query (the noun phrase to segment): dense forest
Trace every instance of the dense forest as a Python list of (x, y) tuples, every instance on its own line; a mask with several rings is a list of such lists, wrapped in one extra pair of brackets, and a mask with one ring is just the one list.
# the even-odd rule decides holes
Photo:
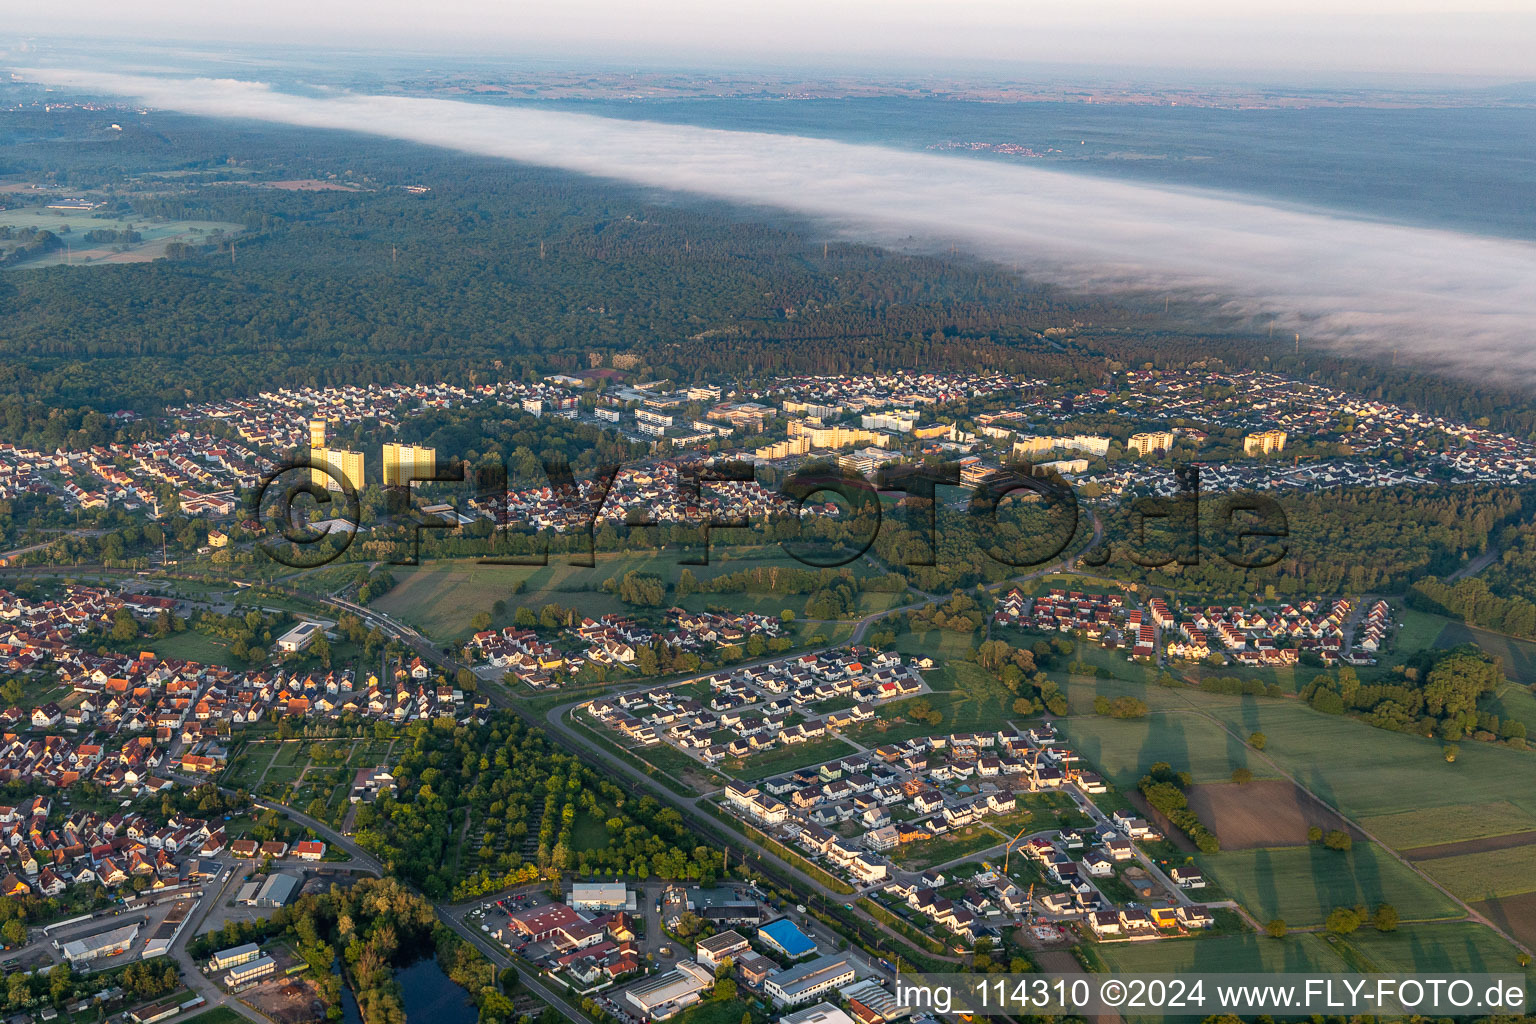
[(1303, 690), (1301, 696), (1319, 711), (1332, 714), (1357, 713), (1367, 722), (1379, 728), (1454, 741), (1467, 737), (1489, 742), (1501, 740), (1523, 750), (1527, 733), (1525, 722), (1504, 718), (1479, 703), (1505, 683), (1503, 664), (1469, 644), (1446, 650), (1419, 651), (1386, 680), (1364, 685), (1353, 669), (1345, 665), (1336, 674), (1318, 674)]
[[(1284, 598), (1339, 593), (1402, 592), (1426, 574), (1450, 572), (1486, 549), (1490, 535), (1521, 512), (1520, 495), (1502, 487), (1461, 486), (1384, 488), (1276, 495), (1287, 531), (1282, 538), (1240, 538), (1241, 523), (1224, 522), (1220, 496), (1207, 496), (1200, 502), (1198, 548), (1192, 520), (1173, 519), (1168, 538), (1146, 530), (1147, 542), (1129, 503), (1106, 518), (1106, 546), (1093, 557), (1105, 558), (1105, 570), (1176, 590)], [(1177, 556), (1196, 558), (1196, 564), (1179, 565)]]
[[(1032, 284), (1010, 269), (951, 255), (890, 251), (846, 242), (823, 246), (821, 231), (795, 218), (692, 199), (686, 206), (654, 193), (582, 177), (380, 139), (154, 112), (127, 119), (122, 132), (104, 132), (98, 111), (7, 110), (0, 117), (8, 174), (23, 182), (97, 191), (101, 216), (204, 221), (239, 227), (234, 246), (215, 232), (155, 262), (41, 269), (1, 274), (0, 421), (10, 438), (43, 426), (62, 408), (72, 427), (83, 407), (150, 410), (189, 399), (226, 397), (277, 384), (509, 377), (622, 363), (640, 374), (688, 379), (724, 375), (747, 379), (780, 373), (969, 368), (1013, 370), (1057, 381), (1094, 381), (1125, 365), (1267, 367), (1529, 435), (1536, 427), (1536, 408), (1496, 382), (1449, 382), (1407, 368), (1377, 367), (1317, 348), (1294, 349), (1209, 310), (1180, 321), (1130, 301), (1111, 301)], [(290, 181), (320, 181), (325, 191), (266, 187)]]

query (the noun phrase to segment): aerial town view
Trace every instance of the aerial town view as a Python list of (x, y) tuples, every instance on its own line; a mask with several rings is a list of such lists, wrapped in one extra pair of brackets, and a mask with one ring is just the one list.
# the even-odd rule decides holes
[(1533, 17), (1474, 3), (1447, 33), (1437, 14), (1352, 3), (1231, 13), (1208, 3), (1035, 15), (981, 2), (628, 8), (601, 0), (515, 15), (475, 0), (203, 10), (177, 0), (125, 8), (89, 0), (67, 19), (39, 8), (0, 30), (0, 725), (0, 958), (6, 1024), (649, 1024), (973, 1024), (979, 1016), (1017, 1021), (1525, 1021), (1536, 923), (1536, 280)]

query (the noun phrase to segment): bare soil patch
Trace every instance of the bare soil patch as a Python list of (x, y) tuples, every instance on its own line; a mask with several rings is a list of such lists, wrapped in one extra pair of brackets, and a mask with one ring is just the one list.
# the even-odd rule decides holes
[(1263, 780), (1240, 785), (1235, 783), (1194, 785), (1187, 792), (1189, 806), (1217, 836), (1223, 849), (1234, 850), (1307, 845), (1307, 831), (1314, 826), (1324, 830), (1345, 829), (1357, 839), (1364, 838), (1357, 830), (1349, 827), (1341, 817), (1312, 798), (1303, 790), (1287, 780)]
[(310, 979), (296, 976), (272, 978), (241, 994), (240, 999), (278, 1024), (298, 1024), (325, 1019), (325, 1007), (317, 987)]
[(1470, 904), (1473, 909), (1486, 917), (1528, 947), (1536, 946), (1536, 892), (1483, 901)]
[(1489, 852), (1536, 844), (1536, 831), (1528, 831), (1416, 848), (1403, 854), (1410, 860), (1417, 862), (1462, 855)]

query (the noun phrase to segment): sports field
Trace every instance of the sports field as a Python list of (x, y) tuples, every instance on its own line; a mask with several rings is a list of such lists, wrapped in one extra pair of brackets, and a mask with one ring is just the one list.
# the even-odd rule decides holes
[(1372, 843), (1358, 843), (1346, 854), (1316, 844), (1304, 847), (1227, 851), (1197, 858), (1210, 877), (1261, 922), (1279, 918), (1296, 927), (1321, 924), (1332, 909), (1363, 904), (1372, 908), (1383, 902), (1393, 904), (1403, 921), (1446, 919), (1463, 915), (1455, 903)]

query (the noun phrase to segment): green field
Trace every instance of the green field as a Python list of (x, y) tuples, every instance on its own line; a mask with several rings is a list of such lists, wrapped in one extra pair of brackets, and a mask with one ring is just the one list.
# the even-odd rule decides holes
[[(849, 737), (862, 744), (875, 745), (938, 733), (996, 730), (1009, 721), (1025, 721), (1012, 710), (1014, 695), (982, 668), (973, 663), (930, 651), (937, 662), (934, 668), (921, 670), (923, 677), (934, 692), (877, 708), (877, 719), (848, 730)], [(924, 701), (943, 717), (936, 725), (905, 717), (915, 701)], [(964, 634), (946, 634), (959, 639), (950, 644), (962, 644), (970, 650)], [(928, 635), (938, 639), (938, 633)]]
[(1523, 683), (1510, 682), (1493, 698), (1487, 701), (1488, 709), (1499, 715), (1501, 719), (1513, 719), (1525, 723), (1532, 734), (1536, 736), (1536, 694), (1531, 687)]
[(1139, 943), (1112, 943), (1095, 946), (1095, 953), (1116, 973), (1208, 972), (1213, 973), (1341, 973), (1361, 970), (1384, 973), (1445, 972), (1518, 972), (1517, 950), (1487, 927), (1468, 921), (1411, 924), (1387, 934), (1366, 927), (1345, 938), (1318, 933), (1293, 933), (1281, 941), (1246, 933)]
[(918, 870), (978, 853), (1007, 843), (1008, 837), (985, 825), (977, 824), (929, 840), (905, 844), (892, 851), (893, 858), (903, 869)]
[(1177, 770), (1190, 772), (1196, 783), (1229, 781), (1234, 768), (1249, 768), (1256, 778), (1274, 778), (1277, 774), (1244, 743), (1204, 716), (1175, 711), (1153, 711), (1142, 719), (1124, 720), (1079, 713), (1058, 721), (1072, 746), (1119, 788), (1131, 790), (1154, 762), (1166, 762)]
[(1422, 862), (1420, 866), (1441, 884), (1464, 900), (1475, 901), (1511, 896), (1536, 891), (1536, 842), (1517, 847), (1439, 858)]
[(217, 1007), (180, 1022), (180, 1024), (246, 1024), (246, 1018), (239, 1013), (227, 1007)]
[(124, 653), (135, 655), (141, 651), (152, 651), (160, 657), (174, 658), (234, 668), (244, 668), (244, 662), (237, 663), (229, 652), (229, 642), (194, 629), (190, 628), (178, 633), (171, 633), (164, 637), (158, 637), (148, 633), (135, 640), (124, 643), (111, 643), (112, 647)]
[[(152, 217), (115, 218), (94, 216), (88, 212), (50, 210), (40, 206), (0, 211), (0, 225), (22, 228), (39, 228), (51, 231), (67, 244), (68, 248), (17, 264), (16, 268), (37, 268), (64, 264), (67, 259), (72, 266), (143, 262), (163, 256), (168, 243), (179, 241), (195, 245), (205, 244), (210, 234), (221, 231), (228, 235), (240, 234), (242, 225), (207, 221), (175, 221)], [(142, 241), (135, 243), (89, 243), (84, 240), (85, 233), (95, 229), (121, 230), (130, 228), (139, 231)], [(19, 243), (0, 241), (0, 255)], [(120, 246), (126, 251), (116, 252)]]
[[(469, 622), (478, 611), (492, 612), (497, 600), (506, 601), (507, 613), (493, 620), (494, 628), (510, 625), (517, 606), (541, 607), (552, 602), (592, 616), (616, 612), (633, 613), (641, 612), (600, 589), (605, 580), (633, 571), (657, 575), (671, 585), (686, 568), (701, 582), (746, 568), (765, 567), (805, 568), (777, 546), (714, 544), (711, 549), (709, 565), (682, 565), (689, 553), (666, 551), (631, 554), (598, 554), (595, 567), (573, 566), (567, 557), (553, 552), (546, 566), (479, 565), (472, 559), (430, 560), (419, 566), (394, 568), (396, 587), (373, 603), (378, 610), (410, 623), (439, 641), (461, 640), (470, 633)], [(776, 614), (787, 608), (800, 614), (806, 595), (746, 593), (693, 594), (681, 599), (682, 606), (699, 610), (709, 606)], [(871, 593), (860, 598), (866, 612), (890, 606), (894, 595)], [(869, 575), (869, 569), (852, 567), (857, 575)]]
[(1197, 858), (1213, 880), (1261, 922), (1281, 917), (1293, 928), (1321, 924), (1333, 908), (1391, 903), (1404, 921), (1444, 919), (1462, 916), (1459, 906), (1378, 847), (1361, 841), (1345, 854), (1318, 845), (1224, 852)]
[[(1536, 754), (1493, 744), (1462, 742), (1456, 763), (1445, 763), (1440, 741), (1378, 729), (1344, 716), (1327, 716), (1299, 703), (1248, 698), (1202, 701), (1207, 710), (1243, 735), (1262, 730), (1269, 740), (1264, 753), (1315, 793), (1351, 817), (1373, 817), (1439, 807), (1507, 801), (1528, 814), (1536, 814), (1536, 787), (1521, 783), (1536, 771)], [(1441, 841), (1432, 834), (1427, 841)]]
[[(814, 765), (855, 752), (856, 748), (834, 735), (821, 740), (777, 747), (748, 757), (742, 763), (740, 769), (732, 773), (739, 779), (755, 781), (805, 766)], [(641, 755), (649, 758), (649, 751)]]
[[(1470, 642), (1474, 643), (1488, 655), (1498, 657), (1502, 660), (1506, 676), (1525, 684), (1536, 682), (1536, 643), (1480, 629), (1453, 620), (1447, 622), (1433, 644), (1438, 647), (1451, 647)], [(1529, 725), (1536, 729), (1536, 721), (1530, 721)]]
[(1404, 973), (1438, 971), (1495, 972), (1514, 972), (1520, 970), (1517, 960), (1517, 950), (1487, 927), (1471, 921), (1414, 924), (1391, 933), (1381, 933), (1371, 929), (1363, 929), (1340, 941), (1365, 961), (1369, 969), (1386, 973)]
[(1246, 933), (1146, 942), (1100, 944), (1094, 950), (1114, 973), (1272, 973), (1341, 972), (1347, 969), (1345, 963), (1320, 935), (1300, 932), (1281, 941)]
[(1485, 803), (1455, 805), (1363, 818), (1358, 822), (1385, 844), (1401, 850), (1478, 839), (1536, 829), (1536, 816), (1502, 800)]

